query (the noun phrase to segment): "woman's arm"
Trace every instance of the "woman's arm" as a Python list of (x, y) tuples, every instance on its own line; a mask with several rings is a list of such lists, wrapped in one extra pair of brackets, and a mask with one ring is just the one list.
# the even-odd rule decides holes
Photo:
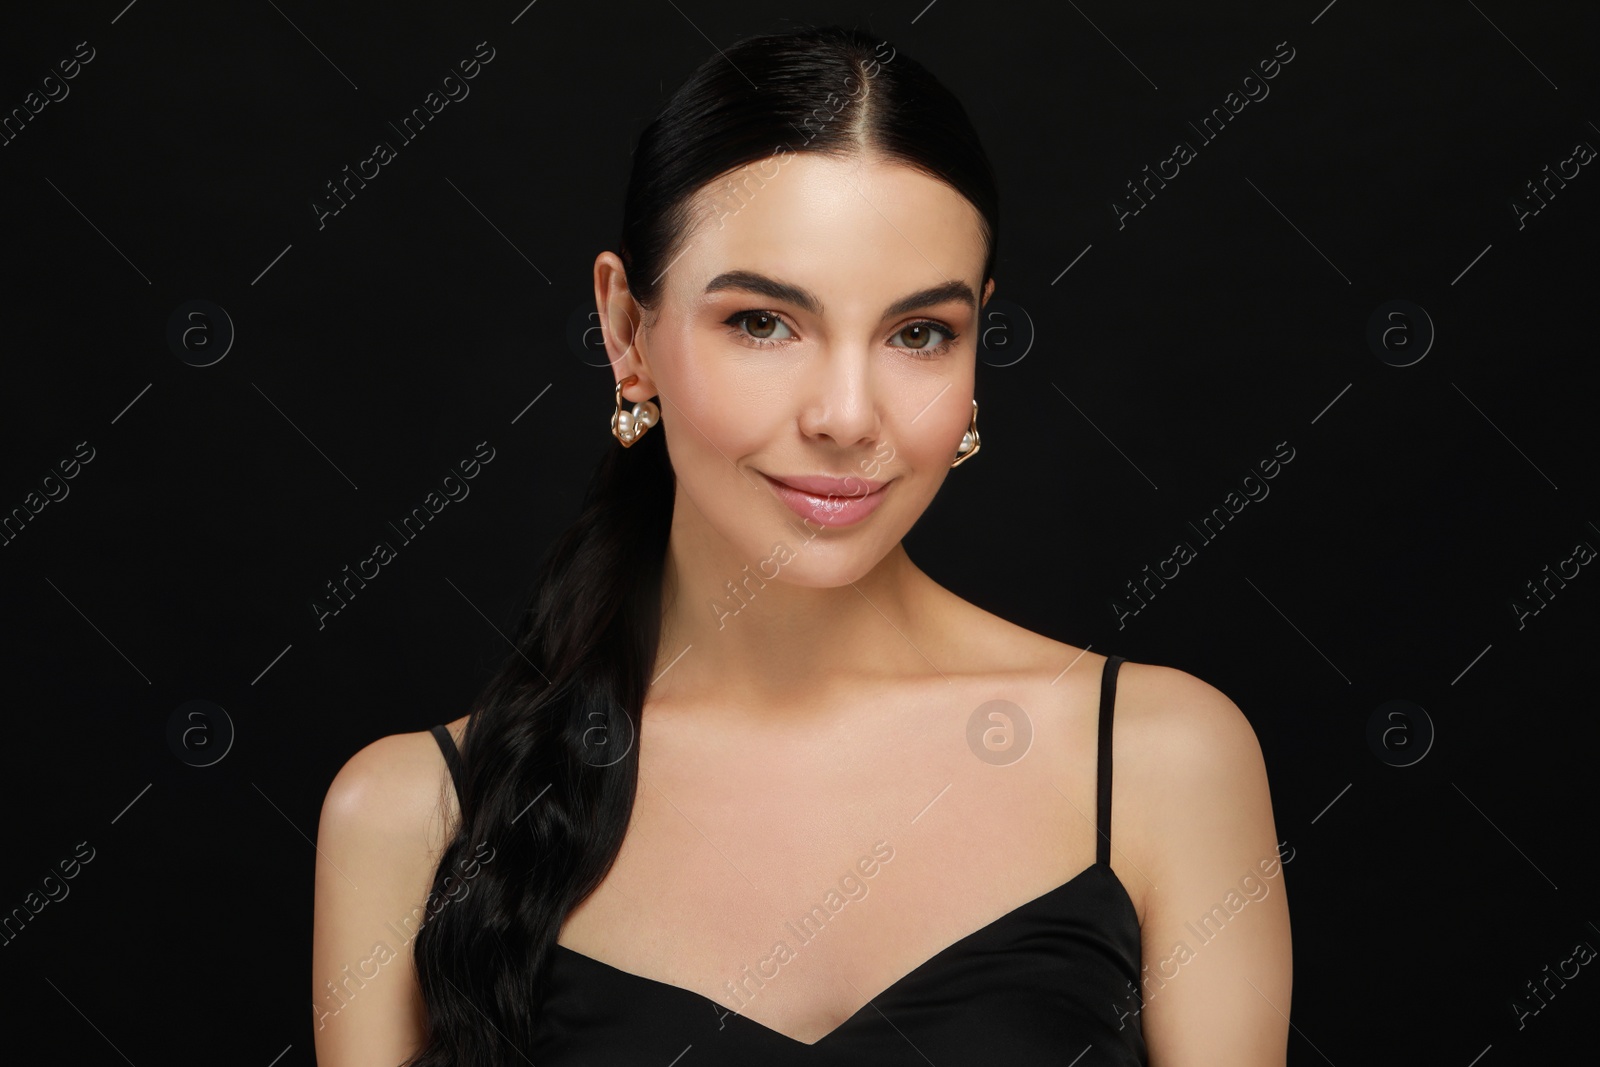
[(1266, 773), (1258, 741), (1247, 719), (1225, 695), (1201, 680), (1173, 668), (1145, 667), (1137, 735), (1141, 806), (1147, 813), (1141, 867), (1151, 881), (1142, 928), (1144, 1031), (1151, 1067), (1283, 1067), (1286, 1061), (1292, 972), (1289, 915)]
[(384, 736), (354, 754), (328, 788), (319, 823), (315, 880), (312, 994), (314, 1038), (318, 1067), (395, 1067), (413, 1054), (423, 1039), (424, 1012), (413, 964), (411, 941), (422, 918), (441, 844), (441, 775), (447, 771), (434, 740), (425, 732)]

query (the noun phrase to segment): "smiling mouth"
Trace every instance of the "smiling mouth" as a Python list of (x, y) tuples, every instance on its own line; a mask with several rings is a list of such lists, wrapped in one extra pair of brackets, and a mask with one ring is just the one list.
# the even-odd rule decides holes
[(890, 483), (861, 478), (823, 478), (817, 477), (795, 478), (805, 484), (803, 488), (775, 478), (762, 472), (763, 476), (777, 498), (803, 519), (809, 519), (822, 526), (837, 527), (852, 525), (865, 519), (881, 504)]

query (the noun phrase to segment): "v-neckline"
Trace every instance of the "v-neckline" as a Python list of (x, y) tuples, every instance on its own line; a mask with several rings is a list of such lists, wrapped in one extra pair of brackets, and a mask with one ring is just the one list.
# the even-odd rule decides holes
[(671, 991), (676, 995), (685, 995), (707, 1004), (788, 1044), (815, 1049), (850, 1026), (878, 1001), (969, 942), (1076, 885), (1097, 869), (1104, 869), (1132, 910), (1134, 905), (1125, 885), (1110, 866), (1097, 860), (1066, 881), (1023, 903), (947, 945), (916, 965), (869, 998), (864, 1005), (813, 1042), (806, 1042), (729, 1009), (722, 1003), (695, 990), (630, 972), (556, 942), (555, 949), (626, 980), (642, 982)]

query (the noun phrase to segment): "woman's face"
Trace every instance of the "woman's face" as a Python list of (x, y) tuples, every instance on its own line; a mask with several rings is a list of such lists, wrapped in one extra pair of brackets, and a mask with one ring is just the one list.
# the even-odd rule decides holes
[[(862, 577), (896, 545), (928, 505), (948, 473), (971, 418), (979, 304), (990, 296), (981, 275), (986, 252), (977, 211), (951, 187), (910, 168), (883, 161), (790, 152), (750, 166), (702, 191), (688, 238), (662, 278), (659, 301), (638, 331), (611, 351), (618, 380), (637, 373), (641, 380), (624, 391), (625, 403), (656, 397), (671, 459), (679, 492), (674, 531), (721, 551), (768, 578), (817, 588), (839, 586)], [(641, 321), (635, 305), (622, 308), (631, 324)]]

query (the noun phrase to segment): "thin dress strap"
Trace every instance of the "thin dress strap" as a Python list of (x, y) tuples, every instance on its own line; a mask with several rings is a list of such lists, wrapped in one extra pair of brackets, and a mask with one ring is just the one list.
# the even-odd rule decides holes
[(462, 763), (459, 751), (447, 727), (441, 724), (433, 726), (430, 731), (437, 742), (445, 758), (458, 798), (461, 792), (462, 778)]
[(1103, 669), (1099, 715), (1097, 775), (1097, 863), (1109, 866), (1110, 858), (1111, 805), (1112, 789), (1112, 728), (1117, 672), (1125, 657), (1114, 655), (1107, 657)]

